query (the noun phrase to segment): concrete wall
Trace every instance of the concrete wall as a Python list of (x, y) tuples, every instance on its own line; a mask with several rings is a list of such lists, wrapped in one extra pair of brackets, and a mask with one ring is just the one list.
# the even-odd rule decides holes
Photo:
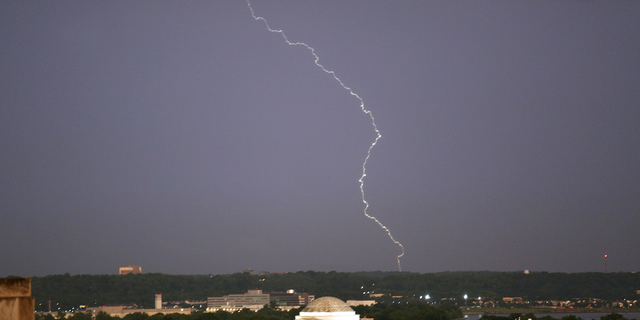
[(31, 297), (31, 279), (27, 278), (0, 278), (0, 319), (5, 320), (35, 320), (34, 308), (35, 306), (35, 301), (33, 297)]

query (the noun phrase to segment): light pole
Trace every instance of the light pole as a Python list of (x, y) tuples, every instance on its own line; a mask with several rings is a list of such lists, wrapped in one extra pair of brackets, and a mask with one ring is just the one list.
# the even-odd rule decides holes
[(465, 307), (467, 307), (467, 298), (468, 298), (467, 294), (464, 294), (465, 303)]
[(608, 267), (607, 262), (608, 254), (606, 254), (604, 255), (605, 261), (605, 273), (609, 272), (608, 271)]

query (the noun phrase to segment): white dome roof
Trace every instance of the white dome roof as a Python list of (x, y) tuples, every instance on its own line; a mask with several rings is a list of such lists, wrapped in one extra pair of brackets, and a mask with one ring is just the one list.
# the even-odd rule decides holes
[(315, 299), (306, 306), (301, 312), (344, 312), (355, 311), (341, 300), (337, 298), (328, 296)]

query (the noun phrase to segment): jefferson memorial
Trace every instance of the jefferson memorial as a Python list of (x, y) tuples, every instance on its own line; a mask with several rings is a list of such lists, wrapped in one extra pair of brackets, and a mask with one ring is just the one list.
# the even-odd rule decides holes
[(333, 297), (323, 297), (315, 299), (311, 302), (301, 311), (299, 315), (295, 317), (295, 320), (359, 320), (359, 315), (357, 315), (353, 309), (340, 299)]

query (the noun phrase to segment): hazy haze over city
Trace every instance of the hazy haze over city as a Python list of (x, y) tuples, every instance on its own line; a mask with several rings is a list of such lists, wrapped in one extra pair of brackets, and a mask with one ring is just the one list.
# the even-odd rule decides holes
[[(314, 64), (312, 55), (303, 47), (290, 46), (252, 17), (245, 0), (176, 2), (170, 1), (5, 1), (0, 7), (0, 244), (0, 275), (115, 274), (121, 265), (141, 265), (143, 273), (202, 274), (232, 273), (247, 268), (277, 272), (305, 270), (344, 271), (398, 270), (396, 256), (402, 252), (379, 226), (364, 216), (358, 180), (367, 151), (376, 136), (369, 118), (360, 109), (358, 100)], [(577, 272), (605, 270), (604, 254), (608, 254), (607, 271), (638, 271), (640, 264), (640, 248), (637, 244), (640, 206), (640, 1), (283, 1), (252, 1), (254, 13), (267, 19), (273, 29), (282, 29), (291, 41), (302, 41), (315, 48), (321, 63), (364, 99), (365, 107), (372, 112), (382, 136), (370, 155), (364, 187), (370, 214), (378, 218), (405, 247), (402, 271), (427, 272), (468, 270)]]

